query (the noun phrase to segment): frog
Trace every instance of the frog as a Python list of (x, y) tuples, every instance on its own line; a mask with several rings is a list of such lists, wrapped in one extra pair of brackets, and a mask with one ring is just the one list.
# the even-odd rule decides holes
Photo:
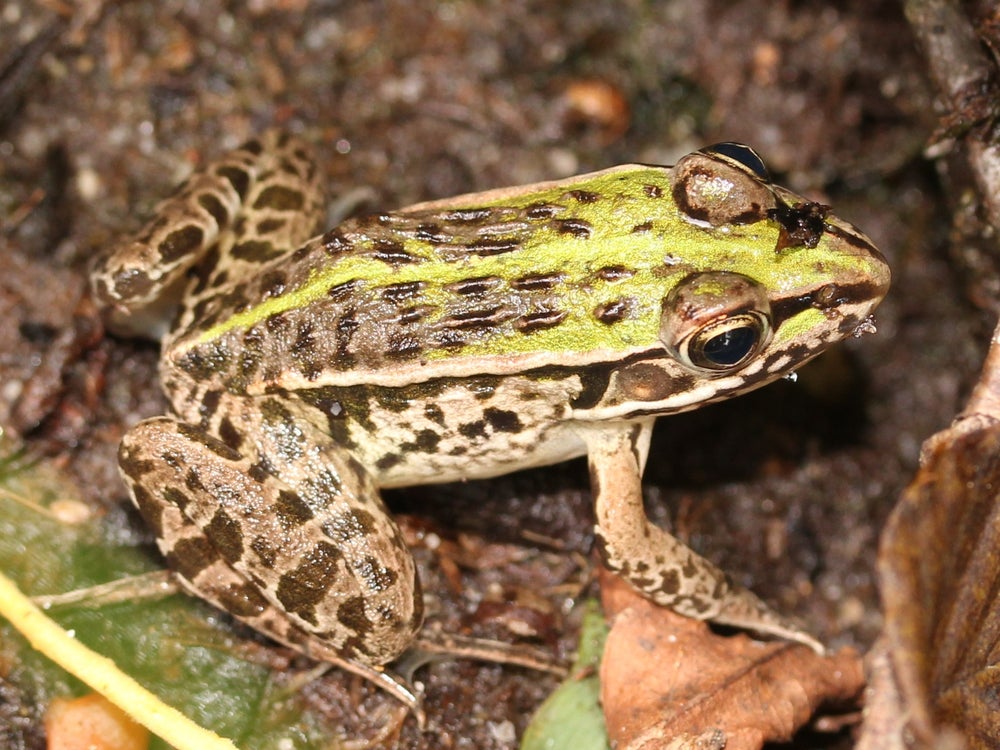
[(685, 616), (799, 641), (821, 651), (821, 643), (647, 517), (641, 482), (655, 419), (736, 396), (788, 375), (834, 343), (867, 330), (890, 282), (889, 266), (869, 237), (824, 206), (773, 183), (759, 155), (743, 144), (724, 143), (691, 152), (671, 166), (627, 164), (577, 176), (427, 202), (392, 211), (363, 212), (322, 230), (326, 186), (311, 146), (299, 136), (269, 130), (195, 171), (140, 230), (105, 253), (92, 268), (92, 290), (112, 331), (161, 340), (159, 376), (172, 413), (140, 421), (120, 441), (119, 469), (133, 501), (183, 587), (279, 643), (372, 680), (410, 704), (415, 700), (388, 668), (422, 636), (423, 596), (412, 554), (381, 495), (381, 489), (487, 478), (586, 456), (593, 498), (595, 543), (606, 566), (647, 599)]

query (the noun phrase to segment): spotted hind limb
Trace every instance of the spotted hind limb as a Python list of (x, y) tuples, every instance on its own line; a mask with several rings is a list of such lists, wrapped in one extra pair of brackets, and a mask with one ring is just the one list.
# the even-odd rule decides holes
[(120, 469), (136, 504), (182, 586), (264, 634), (312, 658), (328, 662), (370, 680), (399, 699), (421, 717), (419, 697), (409, 684), (385, 667), (408, 648), (421, 627), (423, 602), (414, 563), (370, 476), (345, 453), (329, 450), (314, 458), (322, 463), (324, 473), (308, 472), (307, 480), (286, 464), (284, 474), (252, 452), (245, 455), (196, 427), (167, 416), (142, 421), (125, 436), (119, 452)]
[(596, 518), (596, 534), (607, 566), (653, 602), (685, 616), (749, 630), (802, 643), (820, 654), (825, 647), (792, 621), (778, 614), (750, 591), (737, 585), (720, 569), (648, 520), (643, 507), (641, 478), (648, 450), (653, 420), (623, 424), (616, 429), (606, 426), (585, 432)]
[[(213, 272), (236, 278), (248, 278), (279, 248), (294, 248), (314, 234), (322, 214), (325, 193), (311, 148), (299, 139), (273, 129), (214, 160), (188, 177), (156, 210), (152, 219), (132, 236), (126, 238), (95, 262), (91, 290), (113, 330), (120, 333), (160, 338), (167, 332), (166, 325), (173, 317), (172, 310), (184, 294), (183, 287), (213, 288)], [(251, 210), (254, 221), (245, 221), (247, 209)]]

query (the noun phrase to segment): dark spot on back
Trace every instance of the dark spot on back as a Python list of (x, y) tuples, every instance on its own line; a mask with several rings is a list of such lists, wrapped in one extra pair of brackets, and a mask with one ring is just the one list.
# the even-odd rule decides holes
[(209, 390), (202, 396), (200, 412), (200, 416), (203, 421), (211, 419), (217, 410), (221, 400), (221, 391), (215, 390)]
[(400, 242), (393, 240), (379, 240), (374, 243), (372, 257), (389, 265), (396, 266), (416, 262), (418, 259), (406, 251)]
[(633, 298), (621, 298), (619, 299), (610, 301), (597, 306), (593, 312), (595, 317), (601, 322), (605, 324), (612, 324), (626, 318), (633, 307)]
[(466, 335), (460, 331), (453, 329), (445, 329), (447, 330), (435, 331), (431, 337), (430, 343), (437, 348), (448, 349), (456, 349), (465, 346), (468, 342)]
[(530, 274), (510, 281), (510, 286), (514, 289), (520, 291), (545, 291), (550, 290), (564, 279), (563, 273), (554, 272), (550, 273)]
[(444, 221), (461, 223), (480, 222), (490, 217), (492, 212), (491, 208), (465, 208), (461, 209), (456, 209), (442, 213), (441, 217)]
[(365, 614), (365, 601), (363, 597), (353, 597), (340, 604), (337, 611), (337, 619), (343, 626), (356, 633), (363, 634), (369, 633), (373, 629), (373, 624)]
[(328, 255), (335, 256), (340, 254), (352, 248), (353, 244), (344, 235), (341, 230), (335, 228), (324, 234), (320, 240), (325, 251)]
[(552, 225), (555, 230), (561, 234), (567, 234), (578, 239), (588, 239), (591, 235), (592, 231), (592, 227), (590, 223), (581, 219), (565, 219), (563, 220), (553, 220)]
[(431, 311), (436, 308), (426, 305), (419, 305), (417, 306), (411, 306), (400, 310), (395, 321), (402, 325), (411, 325), (425, 319)]
[(517, 250), (520, 246), (519, 240), (505, 238), (496, 238), (484, 237), (468, 244), (467, 248), (470, 254), (481, 256), (493, 256)]
[(498, 287), (502, 282), (501, 278), (494, 276), (485, 276), (465, 279), (448, 284), (447, 288), (458, 295), (467, 296), (481, 295)]
[(268, 479), (271, 475), (269, 465), (266, 459), (262, 459), (262, 460), (251, 465), (248, 470), (248, 476), (256, 482), (261, 483)]
[(270, 270), (261, 278), (260, 285), (261, 291), (264, 297), (273, 297), (278, 296), (284, 292), (287, 281), (287, 276), (285, 272), (280, 270)]
[(417, 296), (424, 287), (426, 282), (418, 281), (412, 281), (408, 282), (402, 282), (388, 285), (383, 288), (381, 294), (383, 299), (390, 302), (397, 303)]
[(431, 244), (442, 244), (448, 242), (451, 238), (448, 234), (442, 231), (440, 225), (432, 222), (426, 222), (420, 224), (416, 227), (415, 234), (416, 239), (427, 242)]
[(238, 461), (241, 457), (239, 453), (221, 441), (186, 423), (178, 423), (177, 428), (178, 432), (187, 439), (204, 447), (213, 453), (226, 460), (233, 462)]
[(316, 345), (312, 321), (304, 320), (299, 324), (295, 340), (292, 345), (291, 350), (292, 355), (298, 358), (308, 357), (315, 351)]
[(195, 467), (189, 467), (189, 468), (184, 477), (185, 487), (190, 491), (196, 493), (202, 493), (208, 491), (201, 479), (200, 471)]
[(423, 349), (421, 342), (415, 337), (411, 335), (396, 332), (390, 335), (386, 347), (386, 354), (393, 358), (411, 358), (420, 353)]
[(338, 364), (345, 367), (351, 365), (351, 356), (348, 350), (350, 346), (352, 338), (354, 334), (361, 325), (353, 316), (353, 308), (345, 313), (337, 322), (335, 326), (335, 336), (336, 348), (338, 356)]
[(354, 279), (331, 286), (327, 291), (327, 295), (336, 302), (343, 302), (361, 286), (361, 281)]
[(568, 313), (562, 310), (541, 310), (529, 313), (518, 318), (514, 324), (517, 329), (523, 333), (529, 333), (552, 328), (559, 325), (566, 317)]
[(588, 204), (597, 202), (600, 198), (600, 194), (595, 192), (582, 190), (571, 190), (566, 193), (567, 196), (581, 203)]
[(470, 310), (456, 313), (448, 317), (442, 324), (461, 330), (468, 330), (487, 329), (498, 325), (517, 316), (516, 311), (508, 307), (499, 306), (489, 308)]
[(550, 218), (563, 210), (563, 207), (553, 204), (538, 203), (527, 206), (525, 210), (525, 215), (530, 219), (537, 220)]
[(259, 156), (263, 151), (263, 147), (259, 140), (254, 138), (248, 140), (240, 146), (240, 150), (243, 150), (255, 156)]
[(597, 275), (604, 281), (613, 282), (628, 279), (635, 275), (634, 270), (621, 265), (611, 265), (603, 267), (597, 271)]

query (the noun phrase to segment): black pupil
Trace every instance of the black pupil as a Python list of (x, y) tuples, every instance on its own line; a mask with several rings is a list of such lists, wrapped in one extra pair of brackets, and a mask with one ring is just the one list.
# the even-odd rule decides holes
[(736, 365), (745, 358), (756, 345), (758, 338), (757, 330), (749, 325), (743, 327), (731, 328), (707, 340), (703, 346), (702, 353), (706, 360), (720, 366), (729, 366)]

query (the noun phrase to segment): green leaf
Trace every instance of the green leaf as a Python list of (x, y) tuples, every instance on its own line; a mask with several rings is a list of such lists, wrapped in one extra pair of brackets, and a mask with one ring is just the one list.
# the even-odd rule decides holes
[(586, 605), (578, 650), (570, 675), (539, 707), (527, 728), (521, 743), (521, 750), (610, 750), (603, 713), (600, 704), (600, 686), (598, 673), (607, 627), (598, 603), (591, 599)]
[[(242, 658), (229, 630), (213, 624), (219, 613), (193, 597), (177, 593), (160, 599), (138, 596), (130, 601), (102, 605), (98, 600), (55, 606), (47, 614), (86, 646), (116, 662), (117, 666), (185, 715), (248, 750), (284, 745), (299, 750), (330, 748), (333, 729), (308, 713), (299, 695), (275, 683), (272, 670)], [(31, 596), (57, 594), (158, 569), (161, 564), (153, 550), (128, 542), (128, 532), (100, 518), (72, 524), (57, 519), (50, 511), (57, 500), (64, 504), (75, 502), (76, 490), (42, 464), (30, 464), (16, 455), (0, 460), (0, 568)], [(20, 688), (29, 704), (45, 707), (55, 696), (82, 695), (90, 690), (32, 648), (6, 621), (0, 621), (0, 659), (13, 666), (6, 677)], [(161, 740), (154, 739), (152, 748), (168, 748)]]

